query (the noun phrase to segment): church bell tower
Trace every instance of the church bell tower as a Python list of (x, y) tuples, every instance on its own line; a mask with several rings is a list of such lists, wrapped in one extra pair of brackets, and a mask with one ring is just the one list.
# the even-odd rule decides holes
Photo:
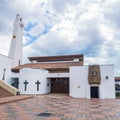
[(23, 45), (23, 29), (24, 25), (22, 21), (22, 19), (18, 13), (16, 16), (16, 17), (15, 21), (13, 25), (14, 29), (13, 27), (13, 33), (10, 47), (8, 57), (11, 57), (13, 59), (12, 66), (14, 67), (19, 65), (22, 64), (23, 49), (22, 47)]

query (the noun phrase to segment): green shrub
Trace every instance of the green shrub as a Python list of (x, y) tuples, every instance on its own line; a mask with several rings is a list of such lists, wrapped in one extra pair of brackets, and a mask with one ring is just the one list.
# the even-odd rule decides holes
[(116, 97), (120, 97), (120, 92), (116, 92)]

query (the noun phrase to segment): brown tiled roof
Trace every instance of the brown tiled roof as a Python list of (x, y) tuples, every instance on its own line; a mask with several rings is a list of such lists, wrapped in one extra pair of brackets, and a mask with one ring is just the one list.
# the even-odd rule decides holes
[(120, 81), (120, 77), (115, 77), (115, 81)]
[(13, 68), (12, 69), (13, 72), (18, 72), (20, 69), (25, 68), (30, 68), (41, 69), (45, 69), (49, 70), (54, 69), (66, 69), (67, 67), (67, 69), (71, 66), (83, 66), (83, 62), (81, 61), (77, 62), (56, 62), (52, 63), (54, 62), (44, 63), (33, 63), (25, 64), (18, 66), (17, 66)]
[(80, 59), (78, 60), (83, 61), (83, 54), (77, 54), (73, 55), (67, 55), (53, 56), (46, 56), (32, 57), (28, 57), (28, 59), (32, 62), (33, 61), (37, 61), (41, 62), (45, 61), (43, 62), (48, 61), (69, 61), (75, 59)]

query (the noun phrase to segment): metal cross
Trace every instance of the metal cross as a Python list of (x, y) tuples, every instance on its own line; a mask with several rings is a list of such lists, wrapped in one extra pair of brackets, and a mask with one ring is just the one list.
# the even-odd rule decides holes
[(39, 84), (40, 84), (42, 83), (38, 81), (34, 83), (37, 84), (37, 91), (39, 91)]
[(27, 88), (27, 84), (29, 84), (26, 79), (24, 83), (25, 85), (25, 89), (24, 89), (26, 92)]

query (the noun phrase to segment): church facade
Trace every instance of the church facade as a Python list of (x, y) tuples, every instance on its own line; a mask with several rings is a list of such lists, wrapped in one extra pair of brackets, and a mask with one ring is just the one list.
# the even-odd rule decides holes
[[(0, 57), (4, 64), (0, 67), (1, 73), (1, 78), (19, 90), (20, 94), (38, 94), (59, 93), (68, 93), (70, 97), (79, 98), (94, 98), (107, 99), (105, 98), (111, 99), (115, 98), (115, 92), (114, 71), (114, 65), (84, 65), (84, 58), (83, 54), (70, 55), (48, 56), (29, 57), (29, 63), (23, 64), (22, 61), (22, 39), (23, 33), (22, 35), (23, 27), (22, 18), (18, 15), (17, 15), (15, 20), (14, 25), (13, 35), (10, 48), (8, 57), (4, 57), (1, 55)], [(6, 59), (5, 61), (3, 60)]]
[(100, 99), (109, 98), (115, 98), (114, 73), (114, 66), (112, 65), (84, 65), (83, 62), (83, 55), (79, 54), (81, 55), (69, 55), (59, 56), (29, 57), (30, 62), (32, 63), (25, 64), (12, 68), (13, 73), (14, 72), (18, 72), (19, 74), (19, 89), (21, 94), (38, 94), (57, 93), (68, 93), (70, 97), (79, 98), (102, 98)]

